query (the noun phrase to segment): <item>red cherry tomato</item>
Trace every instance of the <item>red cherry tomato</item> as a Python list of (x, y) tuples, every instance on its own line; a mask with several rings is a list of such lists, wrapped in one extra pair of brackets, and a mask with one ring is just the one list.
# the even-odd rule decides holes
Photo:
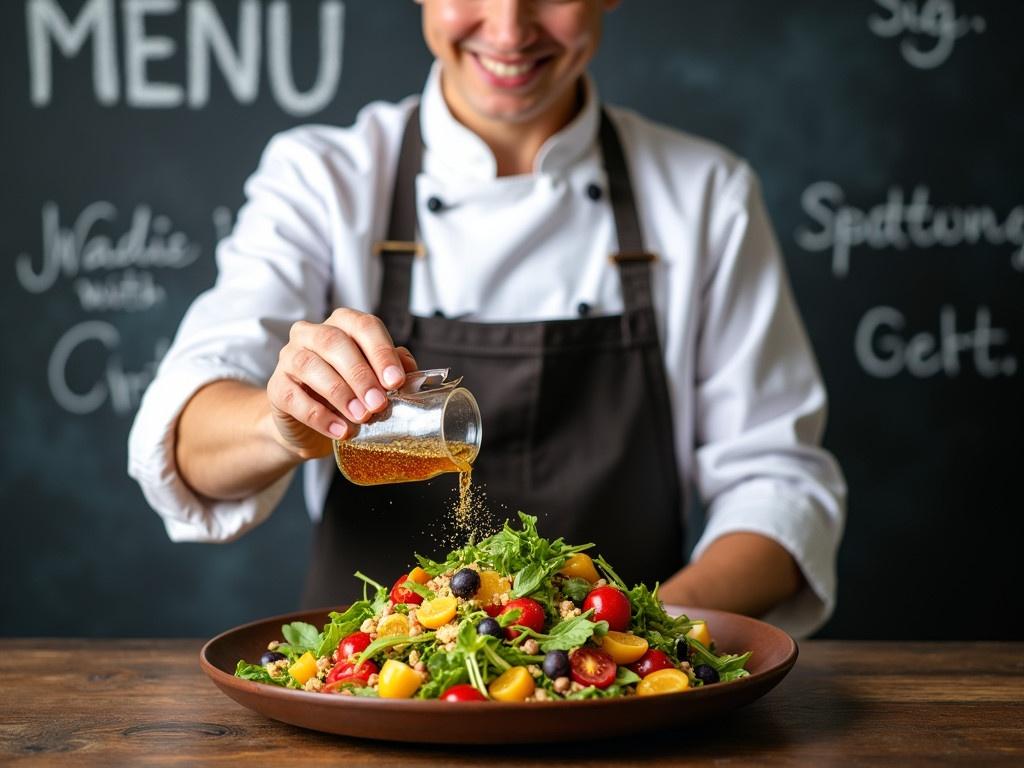
[(458, 684), (451, 687), (440, 697), (442, 701), (455, 702), (486, 701), (486, 697), (478, 690), (470, 684)]
[(570, 656), (571, 676), (574, 681), (584, 686), (594, 686), (601, 689), (606, 688), (614, 682), (617, 672), (617, 666), (611, 657), (605, 652), (590, 648), (580, 648)]
[(611, 630), (618, 631), (626, 631), (629, 627), (631, 615), (631, 605), (627, 596), (620, 590), (611, 586), (602, 586), (591, 591), (584, 600), (583, 611), (594, 609), (593, 621), (607, 621)]
[[(539, 633), (543, 631), (545, 620), (544, 610), (539, 603), (529, 598), (517, 598), (504, 605), (498, 615), (502, 615), (517, 608), (521, 612), (519, 618), (514, 621), (514, 625), (521, 625)], [(507, 639), (513, 639), (522, 633), (507, 627), (505, 631)]]
[(409, 580), (409, 574), (404, 574), (395, 582), (390, 593), (390, 599), (393, 603), (397, 604), (401, 603), (418, 605), (422, 603), (423, 599), (420, 595), (407, 588), (402, 585)]
[(339, 661), (330, 671), (325, 680), (324, 691), (333, 691), (345, 684), (352, 683), (365, 686), (370, 676), (379, 673), (379, 668), (372, 660), (366, 660), (357, 667), (349, 661)]
[(667, 654), (660, 650), (651, 648), (638, 660), (626, 666), (642, 678), (658, 670), (665, 669), (676, 668), (671, 659)]
[(342, 639), (339, 644), (334, 657), (334, 661), (348, 661), (353, 657), (365, 650), (371, 642), (371, 638), (369, 634), (362, 632), (355, 632)]

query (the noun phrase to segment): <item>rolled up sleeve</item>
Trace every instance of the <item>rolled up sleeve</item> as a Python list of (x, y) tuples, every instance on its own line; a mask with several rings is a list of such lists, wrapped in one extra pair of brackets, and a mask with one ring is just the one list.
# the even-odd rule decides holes
[(803, 589), (763, 618), (802, 637), (818, 629), (832, 613), (836, 596), (836, 559), (845, 519), (845, 482), (837, 462), (820, 444), (826, 417), (826, 393), (788, 283), (779, 250), (754, 175), (742, 164), (729, 178), (711, 226), (713, 255), (703, 287), (703, 316), (697, 356), (696, 410), (696, 484), (707, 511), (706, 527), (692, 554), (696, 560), (715, 539), (732, 532), (756, 532), (776, 541), (792, 555), (806, 579)]
[(247, 202), (241, 210), (233, 233), (217, 247), (217, 283), (193, 302), (141, 403), (129, 436), (128, 474), (138, 481), (147, 501), (162, 518), (170, 538), (175, 541), (231, 541), (265, 520), (277, 505), (291, 481), (292, 472), (251, 497), (236, 501), (219, 501), (195, 495), (181, 476), (175, 461), (175, 432), (181, 411), (200, 388), (217, 380), (234, 380), (265, 388), (292, 325), (298, 320), (322, 321), (325, 311), (330, 271), (330, 256), (322, 194), (315, 189), (317, 163), (312, 150), (294, 135), (284, 134), (270, 142), (257, 171), (246, 183)]

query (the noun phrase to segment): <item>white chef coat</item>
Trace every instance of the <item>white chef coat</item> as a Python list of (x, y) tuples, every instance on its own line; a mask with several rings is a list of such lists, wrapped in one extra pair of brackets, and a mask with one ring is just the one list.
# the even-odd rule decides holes
[[(706, 507), (707, 525), (691, 556), (695, 559), (716, 538), (735, 531), (755, 531), (778, 541), (794, 556), (806, 578), (806, 588), (765, 618), (800, 636), (812, 632), (829, 617), (835, 602), (835, 560), (845, 518), (845, 483), (834, 459), (818, 446), (825, 421), (826, 395), (790, 290), (757, 180), (749, 167), (718, 146), (652, 122), (624, 109), (609, 108), (627, 155), (646, 246), (660, 258), (654, 265), (653, 289), (672, 407), (680, 476), (694, 483)], [(183, 406), (201, 386), (217, 379), (234, 379), (265, 387), (295, 321), (320, 322), (337, 305), (373, 312), (380, 290), (381, 266), (370, 250), (385, 234), (402, 130), (415, 96), (396, 104), (374, 103), (361, 110), (353, 127), (306, 125), (273, 137), (246, 188), (247, 199), (232, 234), (217, 246), (217, 283), (194, 301), (140, 406), (129, 440), (129, 469), (174, 541), (229, 541), (266, 520), (286, 490), (291, 475), (241, 501), (212, 501), (193, 494), (177, 473), (173, 444), (176, 421)], [(414, 314), (487, 321), (528, 321), (575, 317), (582, 302), (596, 315), (621, 312), (620, 277), (608, 256), (617, 250), (615, 227), (607, 193), (595, 202), (587, 193), (589, 184), (608, 189), (597, 139), (600, 107), (594, 83), (587, 79), (584, 109), (569, 125), (542, 145), (532, 174), (497, 178), (495, 160), (486, 143), (453, 118), (441, 93), (439, 64), (434, 65), (421, 98), (421, 125), (426, 151), (416, 187), (421, 235), (429, 256), (414, 261), (411, 307)], [(329, 458), (305, 464), (304, 490), (310, 516), (318, 520), (335, 468)], [(433, 196), (444, 202), (443, 210), (431, 213), (426, 202)]]

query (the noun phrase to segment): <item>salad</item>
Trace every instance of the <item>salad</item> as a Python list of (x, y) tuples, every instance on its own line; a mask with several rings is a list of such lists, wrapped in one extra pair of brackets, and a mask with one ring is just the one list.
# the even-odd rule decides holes
[(271, 642), (257, 665), (240, 659), (234, 675), (251, 681), (326, 694), (395, 698), (440, 699), (451, 702), (495, 700), (508, 702), (583, 699), (671, 693), (743, 678), (750, 654), (718, 654), (706, 621), (668, 614), (654, 590), (640, 584), (629, 589), (605, 560), (585, 553), (593, 544), (574, 545), (538, 536), (535, 518), (520, 512), (521, 529), (514, 529), (507, 521), (498, 533), (455, 550), (441, 563), (417, 555), (418, 566), (387, 587), (357, 572), (364, 585), (364, 597), (342, 612), (331, 612), (323, 630), (299, 621), (282, 626), (283, 639)]

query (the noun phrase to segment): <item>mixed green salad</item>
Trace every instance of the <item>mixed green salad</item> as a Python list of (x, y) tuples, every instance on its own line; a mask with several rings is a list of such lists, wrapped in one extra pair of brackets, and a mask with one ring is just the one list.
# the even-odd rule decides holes
[(388, 588), (357, 572), (364, 585), (364, 597), (342, 612), (332, 612), (323, 630), (299, 621), (282, 626), (283, 640), (272, 641), (257, 664), (239, 661), (234, 675), (253, 681), (314, 692), (389, 698), (441, 699), (447, 701), (542, 701), (672, 693), (744, 677), (750, 653), (718, 655), (706, 621), (667, 614), (654, 589), (641, 585), (628, 588), (604, 559), (584, 554), (593, 544), (572, 545), (538, 536), (535, 517), (520, 513), (521, 529), (514, 529), (508, 522), (494, 535), (451, 552), (442, 563), (417, 555), (419, 565)]

